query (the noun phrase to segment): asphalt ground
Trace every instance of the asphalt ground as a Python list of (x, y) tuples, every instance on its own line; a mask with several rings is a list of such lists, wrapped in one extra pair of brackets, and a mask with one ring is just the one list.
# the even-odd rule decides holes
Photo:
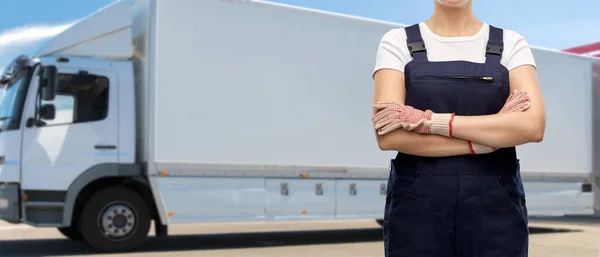
[[(92, 252), (84, 243), (71, 241), (65, 238), (54, 228), (35, 228), (25, 225), (12, 225), (0, 222), (0, 257), (43, 256), (133, 256), (156, 257), (160, 256), (179, 257), (193, 256), (228, 257), (236, 256), (251, 257), (333, 257), (337, 256), (352, 257), (383, 257), (382, 228), (373, 220), (349, 220), (344, 221), (271, 222), (217, 223), (174, 225), (169, 227), (170, 236), (166, 238), (155, 238), (152, 232), (149, 239), (141, 248), (134, 252), (117, 254), (101, 254)], [(600, 218), (569, 217), (567, 218), (531, 218), (530, 223), (530, 257), (600, 257)]]

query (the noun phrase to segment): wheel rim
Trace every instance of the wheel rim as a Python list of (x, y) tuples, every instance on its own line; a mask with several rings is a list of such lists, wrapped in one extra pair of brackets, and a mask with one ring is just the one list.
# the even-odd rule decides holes
[(103, 236), (112, 241), (121, 241), (126, 240), (134, 234), (138, 226), (138, 215), (135, 209), (129, 204), (122, 202), (114, 202), (105, 206), (101, 212), (98, 218), (99, 227)]

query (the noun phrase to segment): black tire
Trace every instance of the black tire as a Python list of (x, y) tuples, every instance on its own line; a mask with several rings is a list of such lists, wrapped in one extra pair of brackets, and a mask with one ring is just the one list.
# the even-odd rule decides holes
[[(113, 252), (127, 251), (132, 250), (138, 247), (147, 239), (151, 223), (150, 213), (147, 205), (143, 198), (138, 195), (135, 191), (122, 187), (114, 187), (105, 189), (93, 195), (84, 205), (78, 220), (78, 227), (85, 241), (92, 247), (100, 251)], [(126, 234), (119, 236), (112, 237), (104, 232), (116, 234), (120, 232)], [(110, 228), (105, 231), (104, 227)]]
[(375, 221), (379, 224), (379, 225), (383, 227), (384, 225), (384, 220), (383, 219), (379, 219)]
[(64, 236), (74, 241), (79, 241), (83, 240), (83, 237), (79, 231), (76, 226), (71, 226), (69, 227), (61, 227), (57, 228), (60, 233)]

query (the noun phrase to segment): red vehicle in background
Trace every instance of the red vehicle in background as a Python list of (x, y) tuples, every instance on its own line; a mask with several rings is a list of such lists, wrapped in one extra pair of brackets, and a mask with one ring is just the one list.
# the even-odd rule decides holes
[(563, 51), (571, 53), (584, 55), (588, 56), (599, 57), (600, 59), (600, 42), (595, 42), (597, 43), (593, 43), (585, 45), (564, 49)]

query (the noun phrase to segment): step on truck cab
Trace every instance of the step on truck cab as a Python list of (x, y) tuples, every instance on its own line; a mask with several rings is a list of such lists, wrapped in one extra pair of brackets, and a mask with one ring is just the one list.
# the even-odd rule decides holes
[[(378, 150), (371, 125), (372, 73), (378, 43), (384, 33), (403, 25), (259, 1), (122, 0), (114, 3), (73, 24), (42, 47), (35, 56), (18, 56), (3, 73), (0, 82), (0, 219), (40, 227), (55, 227), (68, 238), (85, 241), (95, 248), (109, 251), (134, 249), (144, 241), (154, 221), (157, 236), (167, 235), (167, 225), (204, 222), (372, 219), (382, 224), (390, 161), (396, 154)], [(549, 112), (547, 135), (543, 143), (520, 148), (520, 154), (530, 215), (593, 214), (592, 166), (592, 144), (584, 140), (595, 130), (584, 118), (591, 113), (591, 100), (584, 98), (591, 87), (591, 60), (538, 49), (534, 49)], [(557, 83), (567, 81), (577, 84), (569, 93), (556, 94)], [(569, 113), (585, 126), (573, 128), (560, 121)], [(583, 109), (588, 111), (560, 112), (564, 102), (571, 103), (566, 108)], [(575, 129), (570, 141), (564, 141), (561, 132)], [(570, 63), (569, 69), (557, 72), (555, 63)]]

